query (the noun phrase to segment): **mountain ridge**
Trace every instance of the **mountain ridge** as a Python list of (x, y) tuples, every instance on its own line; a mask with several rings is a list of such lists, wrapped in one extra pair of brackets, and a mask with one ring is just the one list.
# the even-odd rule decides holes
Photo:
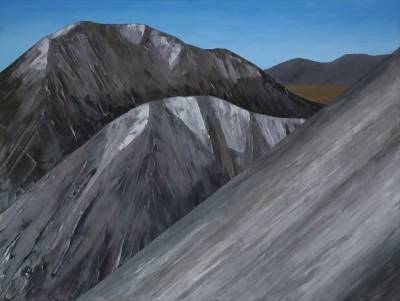
[(77, 22), (43, 38), (0, 74), (0, 211), (4, 210), (24, 191), (69, 154), (91, 137), (106, 124), (130, 109), (143, 103), (164, 97), (200, 95), (210, 95), (224, 99), (251, 111), (281, 117), (301, 118), (310, 116), (321, 107), (289, 92), (253, 64), (228, 51), (206, 50), (186, 44), (177, 38), (140, 24), (116, 25), (99, 24), (91, 22)]
[(0, 215), (0, 254), (6, 254), (0, 265), (1, 282), (0, 287), (0, 297), (8, 299), (68, 300), (76, 298), (112, 272), (144, 247), (158, 235), (213, 193), (222, 185), (242, 171), (303, 123), (304, 120), (278, 118), (252, 113), (214, 97), (199, 96), (195, 97), (175, 97), (147, 103), (133, 109), (113, 121), (65, 159)]

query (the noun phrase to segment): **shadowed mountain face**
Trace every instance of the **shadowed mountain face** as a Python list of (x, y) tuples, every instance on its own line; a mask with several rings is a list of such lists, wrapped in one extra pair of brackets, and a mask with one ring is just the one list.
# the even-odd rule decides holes
[(169, 96), (200, 95), (213, 95), (252, 111), (282, 117), (308, 117), (320, 107), (292, 94), (254, 65), (227, 50), (205, 50), (188, 45), (176, 38), (143, 25), (104, 25), (82, 22), (67, 27), (41, 40), (15, 62), (0, 74), (0, 211), (7, 207), (29, 184), (38, 180), (68, 154), (84, 143), (105, 124), (130, 109), (147, 101)]
[(397, 300), (400, 293), (400, 218), (399, 209), (400, 187), (400, 50), (376, 69), (371, 75), (335, 104), (320, 111), (299, 130), (281, 143), (266, 157), (234, 179), (156, 239), (141, 252), (78, 300), (161, 300), (165, 301), (180, 300), (249, 300), (326, 301), (349, 300)]
[(69, 300), (83, 293), (113, 271), (127, 259), (136, 253), (169, 226), (178, 220), (252, 162), (262, 155), (302, 123), (303, 119), (284, 119), (251, 113), (220, 99), (202, 96), (198, 97), (177, 97), (144, 104), (128, 112), (112, 122), (64, 160), (0, 215), (0, 276), (0, 297), (16, 300)]
[(338, 85), (351, 86), (365, 75), (385, 59), (388, 55), (378, 55), (374, 56), (363, 54), (347, 54), (331, 62), (323, 63), (299, 58), (290, 60), (277, 65), (265, 70), (271, 76), (282, 83), (296, 85)]

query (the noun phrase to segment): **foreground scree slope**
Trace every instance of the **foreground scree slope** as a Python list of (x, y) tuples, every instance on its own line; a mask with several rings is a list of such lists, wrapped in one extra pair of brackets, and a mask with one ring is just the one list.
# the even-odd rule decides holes
[(270, 155), (234, 179), (160, 236), (141, 252), (84, 296), (79, 301), (112, 300), (205, 300), (272, 300), (298, 301), (377, 300), (397, 300), (400, 293), (400, 101), (400, 50), (375, 70), (373, 75), (358, 86), (337, 103), (319, 112), (300, 130), (277, 146)]
[(86, 291), (113, 271), (127, 259), (135, 254), (165, 229), (182, 217), (238, 173), (244, 169), (302, 123), (302, 119), (285, 119), (250, 113), (225, 101), (212, 97), (177, 97), (144, 104), (128, 112), (112, 122), (52, 170), (9, 208), (0, 215), (0, 299), (25, 300), (70, 300)]
[(188, 45), (176, 38), (144, 25), (105, 25), (87, 22), (80, 22), (66, 27), (40, 41), (0, 74), (0, 212), (15, 200), (16, 196), (25, 190), (32, 183), (37, 181), (67, 155), (85, 142), (107, 123), (136, 106), (151, 100), (170, 96), (213, 95), (255, 112), (268, 114), (274, 116), (303, 118), (312, 115), (320, 106), (292, 94), (257, 67), (244, 59), (229, 51), (220, 49), (205, 50)]

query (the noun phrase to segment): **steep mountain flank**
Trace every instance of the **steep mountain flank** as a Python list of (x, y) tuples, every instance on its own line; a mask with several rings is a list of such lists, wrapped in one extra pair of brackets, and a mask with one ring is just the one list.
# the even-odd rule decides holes
[(400, 50), (374, 70), (372, 74), (336, 103), (320, 111), (299, 130), (276, 147), (270, 155), (260, 160), (226, 185), (160, 236), (127, 263), (78, 300), (84, 301), (103, 300), (205, 300), (247, 300), (327, 301), (348, 300), (398, 300), (400, 293), (400, 216), (399, 212), (400, 184)]
[(0, 215), (0, 299), (15, 300), (70, 300), (80, 295), (112, 272), (169, 226), (185, 215), (229, 180), (266, 152), (303, 122), (303, 120), (279, 118), (251, 113), (216, 97), (176, 97), (143, 104), (116, 119), (60, 163), (11, 206)]

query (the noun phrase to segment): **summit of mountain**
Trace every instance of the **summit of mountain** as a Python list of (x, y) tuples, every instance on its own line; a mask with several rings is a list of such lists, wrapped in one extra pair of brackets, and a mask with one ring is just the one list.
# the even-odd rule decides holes
[(186, 44), (177, 38), (142, 24), (101, 24), (90, 22), (77, 22), (43, 38), (13, 63), (0, 73), (0, 211), (4, 210), (21, 194), (69, 154), (87, 141), (105, 125), (127, 111), (144, 103), (165, 97), (203, 95), (215, 96), (251, 111), (277, 117), (298, 118), (307, 118), (321, 107), (289, 92), (258, 67), (230, 51), (220, 49), (206, 50)]

